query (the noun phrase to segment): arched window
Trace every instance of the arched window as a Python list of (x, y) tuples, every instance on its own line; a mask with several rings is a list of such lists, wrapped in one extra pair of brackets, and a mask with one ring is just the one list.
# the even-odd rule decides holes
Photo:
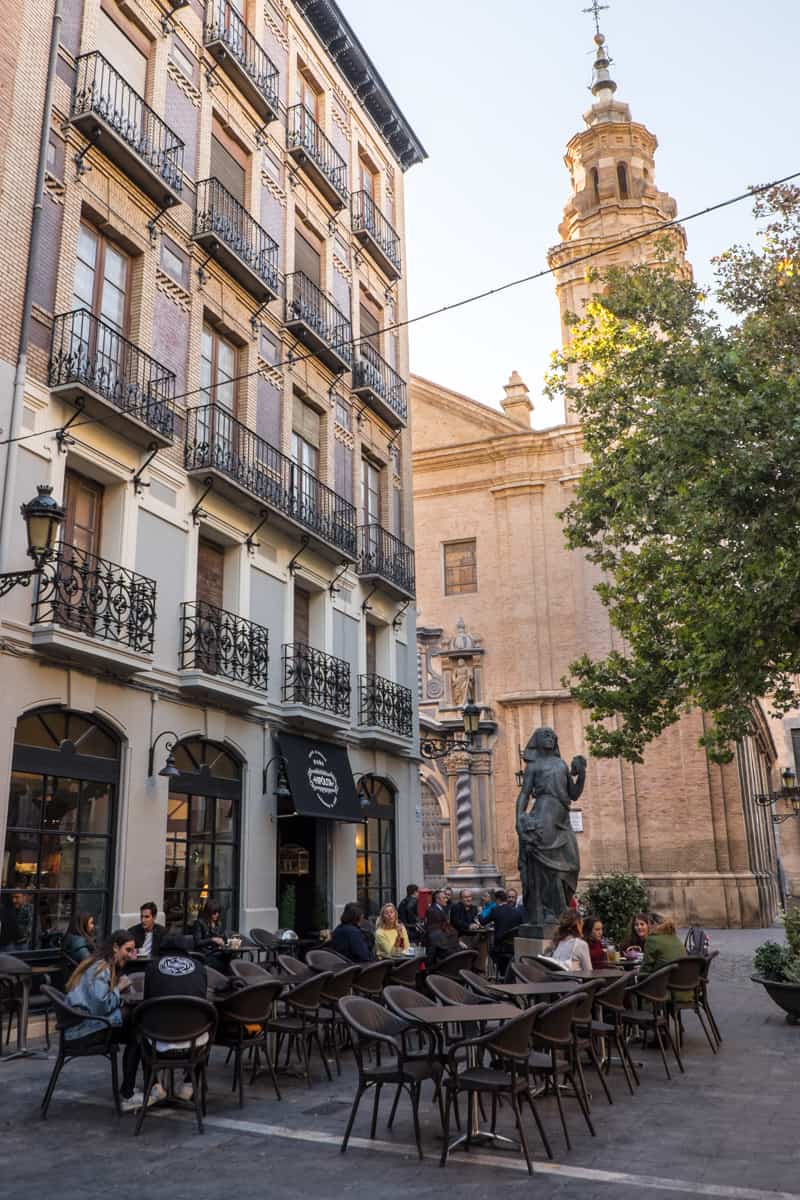
[(230, 750), (213, 742), (197, 738), (178, 743), (172, 752), (180, 775), (170, 779), (167, 820), (164, 906), (167, 927), (179, 933), (192, 926), (206, 900), (212, 898), (220, 902), (222, 927), (235, 930), (239, 917), (238, 890), (242, 766)]
[(592, 185), (595, 202), (599, 203), (600, 199), (599, 182), (599, 172), (597, 168), (593, 168), (591, 172)]
[(426, 887), (435, 888), (443, 886), (446, 882), (445, 866), (448, 848), (446, 843), (449, 839), (449, 823), (443, 814), (440, 801), (430, 783), (423, 779), (421, 783), (423, 868), (424, 879)]
[(0, 885), (1, 948), (22, 951), (57, 946), (75, 910), (93, 914), (99, 934), (108, 933), (112, 898), (115, 818), (120, 761), (120, 739), (93, 716), (53, 707), (26, 714), (18, 721), (15, 732), (7, 827)]
[(361, 777), (358, 786), (358, 796), (365, 814), (364, 823), (355, 825), (356, 853), (356, 887), (357, 901), (369, 917), (377, 916), (385, 902), (396, 903), (396, 856), (394, 823), (395, 817), (395, 789), (388, 781), (369, 774)]
[(617, 172), (619, 195), (623, 201), (629, 198), (628, 178), (627, 167), (625, 163), (621, 162), (617, 166)]

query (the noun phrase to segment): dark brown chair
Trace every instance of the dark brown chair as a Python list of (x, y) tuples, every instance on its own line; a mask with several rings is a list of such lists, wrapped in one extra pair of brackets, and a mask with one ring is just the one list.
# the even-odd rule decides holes
[(431, 995), (438, 1001), (445, 1004), (465, 1004), (482, 1005), (487, 1002), (486, 998), (475, 993), (456, 980), (446, 976), (428, 976), (426, 980), (426, 986)]
[(416, 957), (411, 957), (392, 964), (389, 979), (390, 985), (414, 986), (418, 979), (421, 967), (421, 960)]
[(246, 987), (217, 1002), (218, 1022), (215, 1044), (226, 1047), (234, 1052), (234, 1068), (232, 1090), (236, 1090), (238, 1084), (240, 1108), (244, 1103), (242, 1057), (245, 1050), (251, 1051), (253, 1063), (250, 1079), (251, 1086), (257, 1077), (261, 1051), (264, 1052), (266, 1063), (277, 1098), (282, 1099), (274, 1067), (267, 1044), (266, 1031), (274, 1015), (275, 1002), (283, 989), (283, 981), (270, 979)]
[(626, 1010), (625, 995), (628, 981), (623, 975), (595, 993), (596, 1014), (591, 1021), (591, 1029), (596, 1038), (605, 1043), (604, 1070), (608, 1075), (611, 1064), (611, 1043), (613, 1043), (631, 1095), (635, 1094), (632, 1079), (638, 1087), (640, 1082), (633, 1060), (630, 1055), (622, 1022), (622, 1018)]
[(714, 959), (720, 954), (716, 949), (704, 958), (704, 971), (701, 980), (701, 984), (699, 992), (699, 1003), (708, 1020), (719, 1047), (722, 1042), (722, 1037), (710, 1005), (708, 994), (708, 981), (711, 965)]
[(622, 1021), (626, 1029), (634, 1028), (642, 1032), (651, 1032), (655, 1038), (660, 1052), (667, 1078), (671, 1079), (665, 1052), (664, 1038), (666, 1038), (678, 1064), (681, 1073), (685, 1073), (679, 1050), (672, 1037), (667, 1009), (670, 983), (675, 971), (675, 963), (663, 967), (626, 989), (626, 997), (630, 999), (640, 999), (646, 1001), (648, 1006), (640, 1009), (627, 1008), (622, 1015)]
[(605, 1077), (598, 1054), (598, 1044), (601, 1036), (594, 1027), (594, 1008), (598, 992), (603, 989), (605, 980), (599, 979), (594, 981), (586, 981), (581, 985), (580, 994), (583, 997), (574, 1011), (572, 1025), (575, 1042), (575, 1063), (587, 1108), (591, 1109), (589, 1092), (586, 1086), (580, 1053), (585, 1052), (589, 1055), (609, 1104), (614, 1104)]
[(530, 959), (522, 959), (511, 963), (511, 970), (517, 982), (531, 983), (548, 982), (558, 973), (553, 970), (549, 970), (542, 964)]
[(310, 979), (317, 973), (311, 967), (292, 956), (280, 954), (277, 958), (278, 965), (282, 975), (286, 979), (297, 980), (297, 981)]
[(288, 1064), (293, 1046), (302, 1063), (307, 1086), (311, 1087), (310, 1062), (310, 1052), (312, 1041), (316, 1043), (328, 1080), (332, 1078), (320, 1037), (320, 1012), (324, 994), (328, 987), (331, 973), (312, 973), (309, 978), (300, 979), (290, 990), (284, 990), (282, 996), (285, 1012), (274, 1015), (265, 1028), (277, 1035), (275, 1051), (275, 1062), (277, 1066), (282, 1039), (287, 1038), (286, 1064)]
[(467, 949), (457, 951), (443, 959), (433, 969), (429, 974), (459, 980), (461, 969), (472, 969), (477, 961), (479, 953), (475, 950)]
[[(381, 1089), (388, 1084), (398, 1088), (390, 1119), (391, 1124), (402, 1090), (408, 1091), (411, 1102), (416, 1144), (419, 1158), (423, 1158), (419, 1120), (419, 1102), (422, 1084), (430, 1079), (439, 1090), (442, 1068), (435, 1056), (435, 1040), (425, 1027), (415, 1026), (415, 1032), (429, 1035), (430, 1054), (410, 1056), (405, 1042), (410, 1025), (391, 1013), (384, 1007), (365, 997), (349, 996), (339, 1000), (341, 1011), (350, 1032), (358, 1070), (358, 1086), (340, 1150), (345, 1153), (362, 1097), (369, 1088), (375, 1088), (370, 1137), (375, 1138)], [(373, 1047), (389, 1050), (388, 1060), (381, 1061), (376, 1052), (375, 1062), (366, 1061), (365, 1051)]]
[(392, 960), (380, 960), (362, 965), (355, 980), (353, 989), (355, 994), (372, 1000), (381, 1004), (383, 989), (387, 982), (392, 969)]
[(91, 1020), (101, 1023), (100, 1029), (83, 1037), (68, 1039), (66, 1033), (89, 1019), (85, 1011), (74, 1008), (67, 1003), (64, 995), (52, 988), (45, 986), (43, 990), (50, 1000), (55, 1016), (56, 1027), (59, 1034), (59, 1049), (41, 1106), (41, 1118), (46, 1119), (48, 1110), (61, 1070), (66, 1063), (78, 1058), (105, 1057), (110, 1061), (113, 1098), (117, 1112), (121, 1115), (117, 1062), (118, 1044), (112, 1041), (114, 1027), (107, 1018), (91, 1016)]
[[(676, 1043), (682, 1048), (683, 1042), (683, 1033), (682, 1014), (686, 1011), (693, 1011), (697, 1017), (713, 1053), (717, 1054), (717, 1043), (710, 1025), (706, 1023), (701, 998), (704, 975), (706, 971), (706, 957), (701, 955), (693, 955), (674, 960), (674, 972), (669, 981), (669, 998), (667, 1004), (667, 1011), (673, 1022)], [(691, 999), (684, 998), (690, 993)]]
[(595, 1132), (584, 1096), (577, 1079), (576, 1052), (572, 1024), (575, 1012), (584, 1001), (585, 992), (575, 992), (550, 1006), (536, 1006), (542, 1009), (534, 1027), (532, 1038), (533, 1051), (528, 1062), (533, 1073), (544, 1078), (547, 1086), (554, 1092), (567, 1148), (572, 1149), (563, 1108), (561, 1089), (559, 1085), (561, 1075), (568, 1081), (577, 1100), (590, 1134), (595, 1137)]
[[(22, 1011), (22, 987), (21, 976), (31, 977), (32, 973), (31, 965), (16, 955), (0, 954), (0, 1057), (2, 1053), (2, 1014), (8, 1013), (8, 1022), (5, 1041), (9, 1045), (13, 1018), (19, 1025)], [(28, 1000), (28, 1019), (36, 1014), (44, 1016), (46, 1045), (50, 1049), (50, 1037), (49, 1018), (52, 1011), (52, 1003), (40, 986), (39, 993), (30, 990)], [(51, 986), (52, 980), (49, 974), (38, 977), (40, 985)]]
[(308, 950), (305, 961), (312, 970), (320, 972), (325, 971), (335, 972), (352, 965), (351, 961), (337, 952), (323, 949)]
[(260, 963), (262, 954), (268, 966), (277, 966), (277, 959), (281, 942), (276, 934), (264, 929), (256, 928), (249, 931), (249, 936), (255, 945)]
[(272, 981), (276, 978), (268, 969), (256, 963), (247, 960), (240, 959), (231, 961), (231, 972), (234, 979), (241, 981), (248, 985)]
[[(141, 1050), (144, 1075), (144, 1096), (149, 1096), (157, 1071), (167, 1068), (172, 1072), (179, 1070), (191, 1074), (194, 1107), (199, 1132), (204, 1133), (202, 1120), (206, 1110), (206, 1069), (217, 1023), (217, 1013), (213, 1004), (197, 997), (173, 996), (146, 1000), (137, 1007), (133, 1015), (134, 1026)], [(140, 1108), (133, 1135), (139, 1136), (149, 1105), (145, 1102)], [(163, 1050), (164, 1043), (180, 1043), (175, 1049)]]
[(324, 1041), (331, 1046), (336, 1064), (337, 1075), (341, 1075), (341, 1065), (339, 1053), (339, 1036), (343, 1026), (339, 1002), (342, 997), (351, 994), (354, 983), (360, 969), (358, 964), (348, 964), (338, 969), (328, 972), (328, 980), (322, 993), (319, 1015), (319, 1020), (325, 1036)]
[(217, 993), (221, 994), (230, 990), (231, 984), (231, 977), (225, 975), (221, 972), (210, 966), (205, 966), (206, 973), (207, 987)]
[(461, 978), (466, 986), (479, 998), (493, 1002), (497, 1002), (501, 998), (498, 993), (493, 991), (487, 985), (485, 978), (474, 971), (461, 969)]

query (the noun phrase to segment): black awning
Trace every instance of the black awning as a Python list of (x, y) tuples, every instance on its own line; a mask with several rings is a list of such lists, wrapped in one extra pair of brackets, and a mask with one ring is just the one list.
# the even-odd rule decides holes
[(294, 812), (298, 815), (350, 822), (362, 822), (364, 818), (356, 791), (348, 755), (344, 747), (280, 732), (278, 739), (280, 751), (285, 760), (289, 787), (291, 792)]

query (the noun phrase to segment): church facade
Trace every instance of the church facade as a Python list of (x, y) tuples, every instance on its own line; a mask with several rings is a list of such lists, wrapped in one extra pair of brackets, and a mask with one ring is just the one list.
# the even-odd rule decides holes
[[(506, 385), (501, 411), (428, 380), (412, 378), (414, 511), (417, 534), (418, 656), (422, 732), (460, 727), (460, 707), (469, 691), (483, 710), (476, 750), (422, 765), (422, 801), (426, 882), (475, 886), (519, 883), (515, 817), (520, 750), (538, 725), (555, 727), (563, 758), (588, 752), (584, 737), (585, 716), (561, 681), (581, 652), (604, 657), (617, 638), (594, 588), (598, 572), (581, 554), (566, 550), (559, 513), (568, 504), (586, 461), (581, 428), (570, 411), (563, 425), (542, 431), (531, 428), (532, 399), (516, 371)], [(755, 797), (768, 790), (777, 755), (768, 722), (759, 709), (752, 734), (728, 765), (712, 764), (698, 744), (705, 720), (701, 711), (690, 712), (650, 747), (642, 764), (589, 758), (586, 788), (573, 817), (582, 859), (582, 882), (595, 873), (632, 871), (646, 880), (652, 908), (712, 927), (769, 925), (786, 887), (774, 825)], [(549, 252), (566, 340), (568, 312), (580, 312), (591, 290), (583, 257), (591, 251), (595, 268), (654, 260), (657, 239), (645, 231), (674, 218), (677, 204), (655, 182), (656, 137), (616, 97), (604, 39), (597, 35), (592, 106), (565, 153), (572, 189), (559, 230), (562, 241)], [(683, 229), (674, 225), (668, 233), (679, 270), (690, 272)]]

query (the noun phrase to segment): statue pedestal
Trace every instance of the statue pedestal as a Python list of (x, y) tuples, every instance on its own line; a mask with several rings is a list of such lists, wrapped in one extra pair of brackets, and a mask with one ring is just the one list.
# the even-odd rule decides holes
[(518, 927), (514, 940), (514, 957), (519, 958), (524, 956), (531, 957), (546, 953), (551, 945), (557, 928), (557, 923), (543, 925), (525, 924)]
[(501, 877), (497, 867), (490, 863), (465, 863), (454, 865), (447, 874), (448, 883), (456, 890), (467, 889), (478, 891), (488, 888), (500, 887)]

